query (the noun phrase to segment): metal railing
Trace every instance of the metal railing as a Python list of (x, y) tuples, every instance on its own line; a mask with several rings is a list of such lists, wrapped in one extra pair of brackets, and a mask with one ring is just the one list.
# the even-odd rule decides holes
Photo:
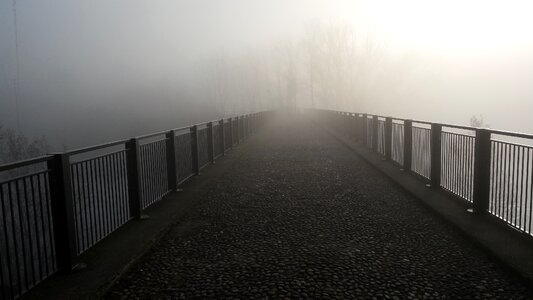
[(59, 271), (69, 272), (79, 264), (80, 255), (129, 221), (142, 218), (145, 210), (192, 176), (224, 154), (241, 140), (247, 137), (263, 124), (272, 112), (260, 112), (185, 127), (95, 146), (8, 164), (0, 166), (0, 299), (15, 299), (49, 276)]
[(533, 232), (533, 134), (528, 134), (496, 130), (379, 116), (375, 115), (325, 110), (314, 110), (318, 117), (334, 130), (353, 138), (372, 151), (425, 181), (431, 187), (441, 189), (461, 200), (476, 213), (488, 213), (504, 223), (531, 237)]

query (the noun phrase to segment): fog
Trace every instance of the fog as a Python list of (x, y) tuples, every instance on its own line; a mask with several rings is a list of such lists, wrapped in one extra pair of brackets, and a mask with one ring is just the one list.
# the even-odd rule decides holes
[[(533, 133), (533, 124), (530, 120), (533, 110), (533, 20), (529, 15), (533, 8), (527, 1), (358, 1), (281, 0), (159, 1), (122, 0), (106, 1), (28, 0), (24, 1), (0, 0), (0, 124), (18, 129), (28, 136), (45, 135), (55, 150), (70, 149), (231, 115), (289, 105), (347, 110), (466, 125), (473, 115), (482, 115), (489, 127)], [(18, 42), (18, 81), (13, 2), (16, 6)]]

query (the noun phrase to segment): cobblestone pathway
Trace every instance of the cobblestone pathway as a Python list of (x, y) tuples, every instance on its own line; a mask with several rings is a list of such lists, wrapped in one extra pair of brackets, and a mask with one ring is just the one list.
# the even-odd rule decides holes
[(226, 175), (212, 182), (210, 189), (199, 196), (199, 204), (115, 285), (108, 294), (109, 299), (127, 298), (156, 299), (213, 298), (269, 299), (274, 298), (375, 298), (379, 299), (434, 298), (438, 299), (477, 298), (525, 299), (532, 297), (528, 290), (447, 225), (438, 220), (424, 208), (323, 131), (302, 120), (294, 120), (290, 125), (279, 124), (250, 141), (249, 148), (227, 171)]

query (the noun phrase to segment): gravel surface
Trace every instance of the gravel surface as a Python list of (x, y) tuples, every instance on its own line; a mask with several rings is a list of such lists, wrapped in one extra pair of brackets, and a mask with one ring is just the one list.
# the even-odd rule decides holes
[(225, 175), (212, 182), (210, 189), (199, 195), (199, 204), (178, 224), (110, 290), (106, 298), (174, 299), (197, 298), (239, 298), (243, 299), (304, 298), (344, 299), (348, 298), (391, 299), (480, 299), (484, 298), (531, 299), (530, 291), (450, 227), (437, 219), (423, 207), (322, 130), (302, 120), (297, 119), (289, 124), (278, 124), (248, 142), (248, 150), (227, 171)]

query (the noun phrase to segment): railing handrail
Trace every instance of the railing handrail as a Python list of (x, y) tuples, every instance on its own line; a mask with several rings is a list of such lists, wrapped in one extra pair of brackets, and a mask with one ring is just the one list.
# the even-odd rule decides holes
[[(210, 121), (198, 123), (192, 125), (188, 125), (168, 130), (162, 131), (136, 136), (133, 138), (140, 139), (144, 139), (166, 134), (170, 130), (176, 131), (180, 131), (187, 130), (195, 126), (202, 126), (206, 125), (210, 123), (216, 124), (221, 120), (227, 121), (231, 118), (233, 119), (236, 117), (245, 117), (253, 114), (243, 114), (219, 119), (215, 119)], [(0, 172), (25, 166), (47, 161), (52, 159), (53, 155), (47, 154), (39, 157), (22, 160), (0, 165)], [(91, 146), (83, 147), (65, 151), (65, 153), (71, 156), (102, 149), (120, 145), (125, 143), (130, 139), (122, 139), (115, 141), (100, 144)]]
[(533, 133), (517, 132), (513, 131), (501, 130), (494, 129), (486, 127), (477, 127), (465, 125), (452, 124), (450, 123), (434, 122), (422, 120), (406, 118), (394, 117), (382, 115), (368, 113), (358, 112), (353, 112), (333, 110), (325, 109), (317, 109), (319, 110), (332, 112), (337, 113), (344, 113), (360, 115), (367, 115), (367, 118), (372, 119), (375, 115), (379, 118), (386, 118), (390, 117), (394, 120), (403, 121), (409, 120), (415, 123), (425, 124), (430, 125), (434, 124), (449, 128), (453, 128), (474, 131), (478, 129), (484, 129), (488, 130), (492, 134), (496, 134), (529, 139), (533, 139)]
[[(176, 128), (170, 130), (177, 131), (181, 131), (189, 129), (193, 127), (194, 126), (202, 126), (207, 125), (210, 123), (216, 124), (217, 123), (221, 120), (225, 122), (229, 120), (231, 118), (233, 119), (237, 117), (246, 117), (251, 115), (253, 114), (244, 114), (240, 115), (235, 115), (231, 117), (222, 118), (218, 119), (214, 119), (210, 121), (208, 121), (192, 124), (194, 125), (188, 125)], [(161, 131), (153, 133), (146, 134), (138, 136), (134, 137), (138, 139), (148, 138), (160, 135), (162, 135), (166, 134), (169, 130), (164, 131)]]
[(121, 139), (123, 140), (119, 140), (107, 143), (91, 146), (66, 151), (65, 153), (72, 156), (73, 155), (94, 151), (119, 145), (124, 144), (129, 140), (127, 139)]
[(533, 134), (528, 133), (516, 132), (501, 130), (488, 129), (491, 133), (496, 134), (509, 136), (516, 137), (520, 138), (533, 139)]
[(33, 158), (22, 160), (0, 165), (0, 172), (19, 168), (39, 163), (46, 162), (52, 159), (54, 155), (43, 155), (45, 156), (41, 156)]

